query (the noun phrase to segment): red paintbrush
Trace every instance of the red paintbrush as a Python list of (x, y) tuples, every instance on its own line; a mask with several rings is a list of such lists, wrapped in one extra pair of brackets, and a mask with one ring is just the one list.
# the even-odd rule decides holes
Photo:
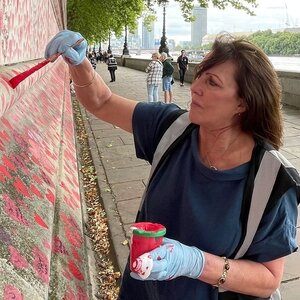
[[(15, 76), (8, 81), (8, 82), (13, 89), (15, 89), (19, 84), (21, 82), (27, 78), (29, 76), (35, 72), (49, 63), (55, 61), (62, 53), (56, 53), (47, 59), (39, 63), (33, 67)], [(81, 43), (84, 39), (83, 38), (79, 40), (74, 44), (69, 47), (73, 48)]]

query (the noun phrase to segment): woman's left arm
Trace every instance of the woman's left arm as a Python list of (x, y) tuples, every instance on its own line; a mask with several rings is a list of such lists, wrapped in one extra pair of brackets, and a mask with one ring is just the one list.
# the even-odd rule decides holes
[[(253, 241), (247, 251), (247, 257), (254, 257), (256, 261), (245, 259), (229, 260), (230, 269), (228, 270), (225, 282), (221, 287), (227, 290), (262, 297), (268, 297), (278, 288), (282, 279), (284, 268), (285, 257), (297, 250), (297, 243), (296, 239), (298, 211), (297, 206), (297, 194), (295, 188), (291, 187), (285, 192), (269, 212), (265, 214), (262, 219)], [(210, 284), (215, 284), (216, 276), (221, 277), (224, 266), (224, 259), (219, 257), (205, 252), (205, 266), (199, 279)]]
[[(283, 274), (284, 268), (285, 256), (297, 250), (296, 234), (297, 220), (298, 215), (297, 211), (297, 196), (295, 188), (290, 188), (286, 193), (281, 196), (277, 203), (263, 218), (254, 239), (247, 252), (247, 257), (256, 257), (255, 261), (246, 259), (229, 260), (230, 268), (227, 273), (227, 277), (222, 287), (226, 290), (262, 297), (268, 297), (275, 290), (279, 287)], [(219, 257), (205, 252), (205, 265), (202, 273), (199, 279), (210, 284), (216, 284), (216, 277), (221, 277), (224, 266), (224, 259)]]
[[(231, 291), (264, 298), (269, 297), (279, 286), (283, 275), (284, 265), (284, 257), (275, 260), (263, 263), (259, 263), (248, 260), (240, 259), (236, 260), (232, 259), (228, 260), (230, 268), (226, 274), (225, 282), (221, 286), (223, 289)], [(225, 262), (223, 258), (205, 252), (205, 265), (202, 273), (199, 279), (204, 282), (208, 283), (212, 285), (216, 285), (223, 274)]]
[[(142, 278), (145, 280), (156, 280), (160, 281), (169, 280), (182, 276), (203, 281), (213, 286), (219, 286), (226, 290), (253, 296), (265, 298), (269, 297), (278, 287), (282, 278), (284, 263), (284, 258), (280, 258), (266, 263), (258, 263), (253, 261), (242, 259), (227, 259), (202, 251), (195, 247), (188, 246), (172, 239), (164, 238), (162, 246), (158, 247), (147, 254), (142, 255), (139, 259), (140, 265), (147, 264), (147, 260), (152, 259), (153, 264), (151, 272), (147, 278)], [(142, 279), (139, 275), (132, 272), (131, 276), (136, 279)]]

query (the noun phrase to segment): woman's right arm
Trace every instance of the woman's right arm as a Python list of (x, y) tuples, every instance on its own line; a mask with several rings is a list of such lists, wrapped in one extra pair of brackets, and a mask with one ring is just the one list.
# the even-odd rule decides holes
[(86, 56), (87, 42), (80, 33), (67, 30), (62, 30), (53, 37), (49, 42), (45, 50), (45, 58), (53, 61), (60, 55), (62, 55), (69, 66), (70, 73), (73, 80), (73, 84), (76, 92), (76, 96), (83, 105), (88, 110), (97, 117), (105, 121), (113, 124), (129, 132), (132, 132), (132, 115), (137, 102), (135, 101), (124, 98), (112, 93), (111, 91), (101, 78), (95, 71)]
[(69, 65), (70, 72), (73, 80), (77, 98), (87, 110), (100, 119), (115, 125), (129, 132), (132, 132), (132, 117), (135, 106), (139, 102), (132, 100), (130, 100), (112, 93), (108, 86), (103, 81), (99, 74), (95, 73), (88, 60), (84, 59), (82, 63), (78, 65)]

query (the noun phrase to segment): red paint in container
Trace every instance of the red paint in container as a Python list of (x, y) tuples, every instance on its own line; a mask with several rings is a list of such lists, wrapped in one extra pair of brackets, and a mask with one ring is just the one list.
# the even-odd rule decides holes
[(166, 228), (162, 225), (157, 223), (145, 222), (141, 222), (139, 223), (135, 223), (131, 225), (132, 235), (131, 239), (130, 256), (130, 267), (131, 271), (135, 272), (139, 272), (139, 264), (137, 258), (143, 254), (148, 252), (158, 247), (162, 244), (163, 237), (166, 233)]

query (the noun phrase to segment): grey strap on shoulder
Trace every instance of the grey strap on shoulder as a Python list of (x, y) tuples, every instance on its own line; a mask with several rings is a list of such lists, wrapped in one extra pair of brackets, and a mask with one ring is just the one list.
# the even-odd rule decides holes
[(178, 117), (168, 128), (165, 132), (157, 146), (156, 150), (153, 157), (152, 165), (149, 177), (150, 179), (153, 174), (153, 173), (157, 166), (160, 160), (164, 154), (168, 149), (175, 141), (179, 136), (181, 136), (189, 124), (191, 123), (188, 112), (185, 112)]
[(141, 201), (139, 209), (140, 211), (143, 204), (145, 198), (149, 183), (154, 172), (163, 155), (179, 136), (181, 136), (189, 124), (191, 123), (188, 112), (187, 112), (180, 115), (167, 129), (164, 133), (158, 144), (155, 152), (153, 158), (150, 172), (147, 185), (144, 191)]
[[(252, 242), (261, 220), (269, 199), (274, 186), (281, 163), (276, 154), (279, 152), (273, 151), (271, 152), (265, 151), (255, 178), (250, 207), (245, 238), (240, 248), (235, 256), (235, 259), (239, 259), (246, 253)], [(226, 290), (219, 288), (219, 292), (225, 292)], [(274, 295), (280, 291), (276, 291)], [(273, 299), (278, 299), (276, 298), (270, 298)]]
[(262, 217), (274, 186), (281, 163), (271, 152), (266, 151), (263, 156), (257, 173), (255, 178), (251, 201), (250, 209), (248, 218), (246, 235), (243, 243), (237, 253), (234, 259), (237, 259), (241, 257), (245, 254), (252, 242), (255, 234), (257, 230)]

